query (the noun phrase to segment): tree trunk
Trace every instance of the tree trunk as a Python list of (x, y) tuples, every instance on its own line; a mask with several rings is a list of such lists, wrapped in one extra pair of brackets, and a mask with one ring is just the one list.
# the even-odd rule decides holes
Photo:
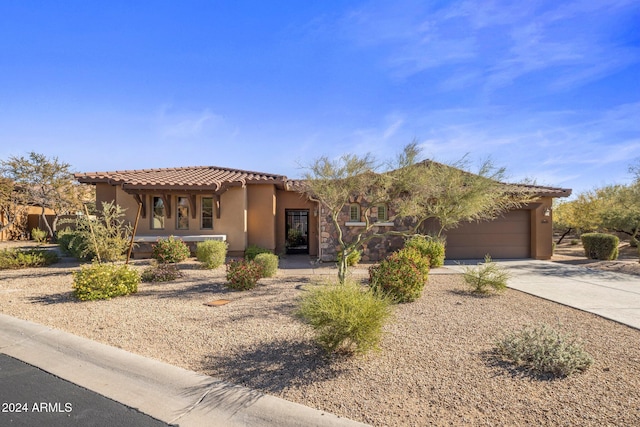
[(559, 245), (564, 238), (565, 237), (573, 230), (572, 228), (568, 228), (561, 236), (556, 243), (556, 245)]
[(54, 237), (53, 231), (47, 220), (45, 213), (45, 207), (42, 207), (41, 211), (41, 215), (40, 215), (43, 221), (46, 226), (49, 236)]

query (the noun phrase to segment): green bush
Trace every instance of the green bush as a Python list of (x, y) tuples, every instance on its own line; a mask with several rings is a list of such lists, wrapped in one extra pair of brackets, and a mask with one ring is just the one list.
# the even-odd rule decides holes
[[(347, 256), (347, 266), (349, 267), (353, 267), (357, 265), (360, 262), (361, 258), (361, 252), (358, 250), (352, 250)], [(341, 249), (338, 253), (338, 259), (341, 259), (342, 255), (342, 251)]]
[(574, 373), (584, 371), (593, 363), (593, 359), (583, 348), (580, 342), (574, 338), (563, 335), (545, 324), (537, 327), (527, 327), (519, 331), (507, 334), (496, 343), (498, 353), (506, 360), (540, 374), (549, 374), (559, 377), (565, 377)]
[(340, 349), (362, 353), (377, 349), (382, 336), (382, 328), (391, 314), (391, 303), (388, 299), (381, 297), (370, 290), (366, 291), (358, 284), (351, 282), (347, 282), (343, 285), (337, 284), (327, 284), (311, 288), (301, 299), (296, 315), (311, 326), (315, 332), (315, 339), (318, 343), (328, 354)]
[(57, 231), (55, 235), (55, 240), (58, 245), (60, 249), (64, 254), (71, 255), (69, 246), (72, 239), (74, 235), (72, 230), (68, 227)]
[(254, 244), (252, 244), (245, 250), (245, 254), (244, 255), (245, 259), (249, 261), (253, 261), (256, 256), (261, 253), (271, 253), (273, 252), (268, 249), (264, 248), (258, 246)]
[(178, 278), (183, 277), (183, 273), (177, 268), (175, 264), (157, 264), (148, 267), (144, 269), (141, 275), (141, 280), (144, 282), (166, 282), (175, 280)]
[(90, 234), (82, 231), (74, 231), (67, 229), (57, 232), (57, 240), (59, 247), (64, 254), (71, 256), (80, 260), (89, 260), (95, 258), (95, 253), (90, 249), (89, 244)]
[(82, 266), (81, 270), (73, 272), (73, 282), (74, 296), (78, 299), (84, 301), (88, 300), (107, 299), (117, 296), (126, 295), (137, 292), (138, 285), (140, 282), (140, 276), (138, 272), (130, 268), (126, 265), (104, 264), (95, 263), (88, 266)]
[(255, 256), (253, 262), (257, 264), (261, 267), (262, 271), (262, 277), (273, 277), (277, 273), (278, 265), (278, 256), (274, 254), (270, 253), (260, 253)]
[(227, 247), (227, 242), (216, 240), (207, 240), (202, 242), (198, 242), (196, 246), (196, 259), (201, 262), (206, 269), (214, 269), (224, 265), (226, 259)]
[(66, 245), (66, 253), (82, 260), (97, 260), (101, 262), (110, 262), (124, 259), (126, 253), (129, 247), (132, 231), (132, 227), (125, 219), (125, 209), (116, 204), (102, 202), (102, 209), (98, 211), (96, 217), (83, 215), (77, 217), (75, 223), (75, 231), (71, 232), (72, 237), (62, 237), (61, 247)]
[(614, 260), (618, 258), (618, 252), (619, 238), (613, 235), (601, 233), (586, 233), (581, 235), (581, 239), (585, 253), (585, 256), (590, 259), (607, 260)]
[(19, 250), (21, 249), (5, 249), (0, 252), (0, 270), (11, 269), (16, 269), (38, 267), (49, 265), (58, 261), (59, 259), (58, 255), (52, 251), (41, 249)]
[(429, 262), (431, 268), (436, 268), (444, 265), (445, 255), (445, 240), (441, 238), (433, 236), (415, 235), (405, 242), (405, 248), (416, 248), (424, 257), (428, 257), (430, 261)]
[(42, 230), (36, 227), (32, 229), (31, 234), (32, 239), (38, 243), (45, 243), (47, 240), (47, 235), (48, 235), (47, 231)]
[(508, 272), (494, 262), (489, 255), (486, 255), (484, 263), (480, 264), (476, 267), (465, 267), (464, 270), (463, 277), (466, 283), (471, 287), (473, 292), (478, 293), (488, 293), (491, 287), (495, 292), (500, 292), (506, 289), (508, 280), (510, 276)]
[(262, 266), (253, 261), (243, 260), (236, 261), (232, 259), (227, 265), (227, 271), (226, 276), (227, 282), (227, 286), (236, 290), (248, 290), (254, 288), (261, 277), (263, 277)]
[(167, 239), (160, 239), (152, 246), (152, 258), (156, 260), (160, 263), (175, 263), (183, 261), (190, 256), (190, 249), (182, 240), (173, 236), (169, 236)]
[(370, 278), (369, 282), (373, 291), (379, 294), (386, 295), (395, 302), (401, 303), (414, 301), (420, 297), (429, 273), (429, 260), (414, 248), (404, 248), (391, 254), (377, 265), (370, 267), (369, 272)]

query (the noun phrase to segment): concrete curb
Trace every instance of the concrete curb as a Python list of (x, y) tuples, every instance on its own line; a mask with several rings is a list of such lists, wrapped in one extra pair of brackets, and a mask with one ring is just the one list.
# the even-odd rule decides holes
[(0, 352), (16, 358), (61, 378), (86, 388), (167, 423), (183, 426), (318, 426), (364, 426), (364, 424), (258, 392), (247, 388), (229, 384), (215, 378), (177, 367), (41, 325), (0, 314)]

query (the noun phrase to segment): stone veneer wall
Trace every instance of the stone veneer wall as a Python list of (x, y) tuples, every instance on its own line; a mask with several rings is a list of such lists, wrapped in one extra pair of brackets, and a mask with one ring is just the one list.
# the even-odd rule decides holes
[[(360, 248), (362, 256), (361, 260), (366, 262), (369, 261), (373, 262), (382, 260), (390, 253), (403, 247), (405, 239), (403, 236), (393, 235), (379, 236), (368, 241)], [(335, 262), (340, 248), (338, 241), (338, 234), (332, 221), (331, 216), (326, 208), (322, 207), (320, 211), (319, 222), (320, 220), (320, 233), (321, 261), (330, 262)], [(343, 239), (348, 242), (354, 240), (358, 233), (362, 232), (364, 227), (360, 226), (346, 226), (345, 223), (349, 222), (349, 207), (347, 206), (340, 214), (339, 219), (343, 232)], [(393, 221), (394, 226), (381, 226), (373, 227), (370, 233), (383, 233), (387, 231), (410, 231), (412, 220), (397, 218)], [(361, 203), (361, 211), (364, 212), (367, 206)], [(370, 221), (375, 221), (377, 217), (373, 216)], [(390, 218), (393, 218), (391, 211), (389, 213)], [(373, 214), (376, 215), (375, 208)]]

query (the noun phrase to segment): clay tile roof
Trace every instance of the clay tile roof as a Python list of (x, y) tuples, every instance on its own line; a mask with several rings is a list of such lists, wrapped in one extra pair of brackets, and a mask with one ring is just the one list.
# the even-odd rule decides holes
[(217, 190), (224, 186), (231, 184), (271, 183), (282, 186), (287, 178), (281, 175), (210, 166), (197, 166), (195, 167), (185, 167), (152, 169), (130, 170), (106, 172), (98, 172), (76, 173), (75, 178), (82, 183), (94, 184), (106, 182), (112, 185), (119, 185), (126, 189), (198, 189), (207, 190), (212, 189)]

